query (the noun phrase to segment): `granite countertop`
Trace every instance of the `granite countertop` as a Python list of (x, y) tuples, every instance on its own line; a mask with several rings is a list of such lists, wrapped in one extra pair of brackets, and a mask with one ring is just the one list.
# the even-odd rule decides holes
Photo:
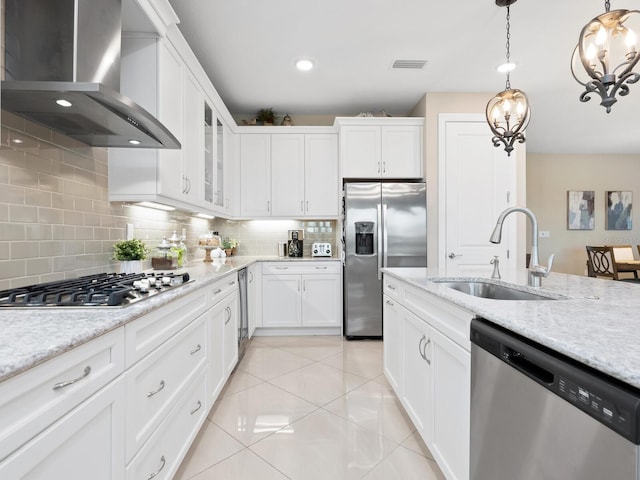
[(181, 271), (188, 272), (193, 281), (171, 290), (145, 300), (123, 307), (55, 307), (33, 308), (22, 307), (14, 308), (4, 307), (0, 309), (0, 382), (12, 377), (56, 356), (140, 317), (180, 297), (199, 289), (258, 261), (340, 261), (335, 257), (309, 257), (295, 258), (272, 256), (234, 256), (208, 263), (199, 260), (188, 263)]
[(512, 331), (640, 389), (640, 285), (623, 282), (556, 273), (542, 280), (542, 288), (526, 287), (526, 271), (503, 275), (503, 281), (484, 278), (480, 280), (518, 286), (523, 290), (563, 298), (558, 300), (537, 301), (494, 300), (475, 297), (452, 289), (433, 281), (444, 279), (437, 270), (413, 268), (387, 268), (385, 273), (414, 285)]

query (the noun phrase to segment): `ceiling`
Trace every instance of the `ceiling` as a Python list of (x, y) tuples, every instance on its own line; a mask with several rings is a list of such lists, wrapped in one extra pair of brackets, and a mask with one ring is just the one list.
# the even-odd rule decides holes
[[(505, 76), (494, 69), (505, 60), (505, 8), (496, 6), (494, 0), (450, 0), (437, 2), (429, 0), (326, 0), (319, 2), (300, 0), (169, 0), (181, 21), (179, 26), (230, 111), (235, 115), (253, 115), (261, 107), (273, 107), (276, 112), (297, 115), (327, 114), (352, 116), (362, 112), (385, 111), (394, 115), (407, 115), (426, 92), (486, 92), (487, 100), (505, 87)], [(604, 0), (521, 0), (511, 6), (511, 54), (518, 67), (511, 75), (511, 87), (524, 90), (530, 98), (532, 115), (527, 134), (527, 151), (538, 153), (579, 153), (640, 154), (640, 83), (631, 86), (631, 93), (615, 104), (610, 115), (601, 107), (597, 96), (587, 103), (579, 102), (583, 88), (572, 78), (570, 60), (582, 26), (604, 11)], [(422, 70), (392, 69), (392, 62), (398, 60), (428, 60)], [(309, 72), (297, 72), (293, 63), (301, 57), (311, 57), (317, 67)], [(638, 0), (613, 0), (611, 9), (638, 8)]]

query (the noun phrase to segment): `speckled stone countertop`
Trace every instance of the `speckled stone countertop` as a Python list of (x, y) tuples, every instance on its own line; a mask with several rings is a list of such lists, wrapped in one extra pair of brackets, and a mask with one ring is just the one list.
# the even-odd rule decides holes
[(257, 261), (339, 261), (334, 257), (297, 258), (281, 257), (229, 257), (209, 263), (198, 261), (191, 262), (180, 271), (188, 272), (193, 281), (161, 294), (125, 307), (82, 307), (0, 308), (0, 382), (12, 377), (28, 369), (140, 317), (182, 296), (213, 283), (217, 280)]
[(494, 300), (475, 297), (452, 289), (434, 281), (444, 279), (437, 270), (408, 268), (391, 268), (383, 270), (387, 274), (407, 282), (472, 312), (479, 316), (631, 385), (640, 389), (640, 285), (615, 281), (555, 273), (542, 280), (542, 288), (526, 287), (526, 271), (502, 278), (507, 281), (492, 280), (484, 278), (480, 280), (518, 286), (522, 290), (566, 298), (559, 300), (537, 301)]

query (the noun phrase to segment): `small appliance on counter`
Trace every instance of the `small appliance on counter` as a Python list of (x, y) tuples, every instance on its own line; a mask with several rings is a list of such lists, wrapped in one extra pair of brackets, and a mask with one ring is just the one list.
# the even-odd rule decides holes
[(288, 242), (288, 257), (303, 257), (303, 230), (288, 230), (289, 237)]
[(312, 244), (311, 255), (313, 257), (332, 257), (332, 248), (330, 243), (315, 242)]

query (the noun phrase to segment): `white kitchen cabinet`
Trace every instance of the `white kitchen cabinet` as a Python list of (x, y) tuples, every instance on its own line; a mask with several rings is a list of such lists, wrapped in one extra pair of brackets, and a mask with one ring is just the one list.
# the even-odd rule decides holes
[(285, 134), (277, 135), (273, 134), (271, 138), (271, 216), (299, 216), (304, 215), (304, 202), (305, 172), (304, 168), (305, 140), (303, 134)]
[(423, 177), (423, 136), (424, 120), (420, 118), (337, 118), (336, 122), (340, 127), (340, 161), (342, 168), (342, 178), (363, 179), (415, 179)]
[(233, 177), (232, 148), (231, 134), (225, 122), (212, 106), (213, 102), (205, 97), (202, 103), (204, 134), (202, 138), (204, 154), (203, 169), (202, 173), (199, 177), (202, 183), (202, 204), (207, 211), (230, 214), (232, 207)]
[(197, 205), (202, 202), (202, 191), (201, 172), (204, 161), (204, 151), (202, 138), (204, 137), (204, 125), (202, 103), (202, 94), (201, 89), (197, 81), (187, 68), (183, 66), (183, 96), (183, 131), (182, 152), (180, 165), (181, 169), (181, 189), (179, 199), (191, 205)]
[(342, 324), (340, 262), (269, 262), (263, 265), (262, 290), (263, 295), (262, 310), (262, 327), (273, 327), (290, 328), (303, 327), (310, 328), (317, 327), (321, 328), (328, 327), (339, 329)]
[[(469, 328), (473, 314), (449, 303), (419, 288), (392, 277), (385, 275), (384, 283), (385, 299), (383, 311), (384, 341), (384, 372), (419, 433), (430, 450), (447, 479), (456, 480), (469, 480), (470, 386), (470, 353)], [(401, 359), (398, 358), (398, 347), (400, 343)]]
[(248, 335), (250, 339), (253, 335), (257, 326), (262, 327), (262, 273), (261, 262), (256, 262), (249, 266), (247, 274), (248, 274), (248, 290)]
[(237, 363), (238, 357), (239, 300), (239, 295), (237, 290), (223, 300), (224, 310), (224, 357), (225, 379), (229, 377)]
[(124, 478), (125, 452), (124, 419), (125, 391), (123, 379), (120, 377), (98, 391), (0, 463), (0, 478), (7, 479), (42, 480), (60, 479), (71, 480), (120, 480)]
[(384, 294), (383, 301), (383, 318), (385, 319), (383, 323), (383, 360), (385, 377), (393, 388), (400, 396), (403, 391), (402, 374), (403, 376), (403, 345), (404, 325), (399, 304), (392, 298)]
[(241, 215), (245, 217), (290, 217), (301, 218), (308, 217), (319, 218), (336, 217), (339, 213), (339, 190), (337, 138), (336, 134), (312, 133), (307, 134), (290, 132), (281, 134), (262, 134), (240, 133), (241, 194)]
[(241, 206), (241, 216), (246, 217), (266, 217), (271, 215), (271, 136), (267, 134), (240, 134), (240, 141)]
[(338, 167), (338, 138), (336, 134), (305, 134), (304, 181), (305, 215), (310, 217), (321, 218), (333, 217), (339, 215), (340, 209), (340, 187)]

